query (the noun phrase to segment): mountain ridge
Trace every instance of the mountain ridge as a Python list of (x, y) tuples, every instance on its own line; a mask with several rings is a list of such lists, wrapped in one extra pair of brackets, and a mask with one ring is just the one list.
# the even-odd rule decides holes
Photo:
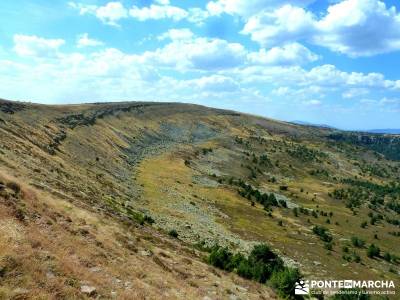
[[(50, 295), (40, 284), (40, 279), (57, 286), (62, 295), (85, 297), (81, 286), (95, 287), (97, 295), (108, 297), (114, 293), (129, 300), (133, 290), (137, 289), (136, 298), (144, 297), (147, 285), (151, 299), (163, 294), (166, 299), (217, 297), (225, 298), (232, 294), (245, 299), (271, 298), (278, 297), (271, 287), (246, 280), (203, 264), (208, 250), (216, 244), (247, 255), (255, 244), (266, 243), (281, 256), (287, 266), (299, 268), (306, 278), (326, 278), (327, 274), (359, 279), (378, 278), (395, 279), (398, 272), (396, 242), (396, 211), (399, 192), (395, 183), (399, 178), (398, 140), (391, 137), (296, 125), (241, 113), (188, 104), (135, 102), (52, 106), (0, 101), (0, 178), (7, 186), (16, 181), (24, 192), (16, 194), (6, 187), (7, 194), (0, 195), (0, 211), (5, 217), (1, 227), (2, 233), (14, 226), (20, 234), (10, 238), (18, 249), (18, 243), (23, 243), (38, 267), (32, 271), (26, 263), (19, 265), (9, 264), (9, 258), (22, 259), (12, 248), (0, 248), (1, 268), (5, 267), (6, 288), (0, 291), (7, 295), (13, 295), (16, 284), (28, 294), (36, 292)], [(61, 244), (51, 245), (45, 236), (40, 235), (41, 246), (37, 246), (32, 232), (40, 232), (40, 227), (48, 234), (53, 230), (71, 246), (76, 243), (74, 270), (63, 266)], [(368, 257), (366, 249), (354, 247), (351, 243), (352, 236), (357, 236), (367, 244), (378, 244), (381, 249), (393, 256), (393, 261)], [(332, 244), (323, 241), (312, 232), (316, 226), (325, 226), (334, 239)], [(136, 263), (143, 268), (141, 273), (128, 274), (118, 267), (118, 256), (128, 270)], [(53, 267), (36, 258), (44, 250), (53, 254)], [(18, 284), (12, 270), (24, 274), (26, 284)], [(89, 270), (97, 266), (113, 276), (107, 277)], [(382, 191), (390, 191), (382, 201), (375, 200)], [(113, 283), (118, 279), (130, 282), (127, 286)], [(214, 276), (220, 278), (220, 284), (213, 287)], [(368, 220), (366, 229), (360, 226), (360, 220)], [(84, 247), (89, 247), (94, 254), (86, 253)], [(358, 192), (362, 187), (370, 196)], [(144, 271), (148, 263), (152, 272)], [(52, 280), (45, 279), (50, 270)], [(341, 252), (345, 246), (352, 252)], [(162, 276), (169, 279), (163, 284)], [(356, 201), (350, 195), (357, 195)]]

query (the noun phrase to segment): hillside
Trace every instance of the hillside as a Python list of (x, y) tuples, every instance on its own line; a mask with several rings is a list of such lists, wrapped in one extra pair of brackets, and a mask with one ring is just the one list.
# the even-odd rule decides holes
[[(334, 129), (298, 125), (227, 111), (186, 104), (136, 102), (49, 106), (0, 100), (0, 264), (0, 299), (23, 295), (28, 298), (82, 298), (91, 297), (129, 299), (276, 299), (276, 292), (269, 287), (210, 266), (205, 261), (206, 249), (218, 244), (236, 252), (249, 253), (255, 244), (266, 243), (285, 260), (286, 265), (299, 268), (306, 278), (337, 279), (392, 279), (399, 285), (400, 143), (400, 136), (338, 131)], [(372, 243), (380, 248), (380, 254), (371, 256), (368, 249)]]

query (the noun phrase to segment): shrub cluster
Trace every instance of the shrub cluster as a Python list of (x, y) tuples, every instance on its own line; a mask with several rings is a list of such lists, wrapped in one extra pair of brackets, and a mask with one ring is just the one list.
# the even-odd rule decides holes
[(351, 236), (351, 241), (353, 246), (359, 248), (363, 248), (365, 245), (365, 241), (355, 236), (353, 236), (352, 238)]
[(175, 229), (173, 229), (168, 232), (169, 236), (176, 238), (178, 238), (179, 234), (178, 233)]
[(380, 256), (380, 249), (379, 247), (374, 245), (375, 244), (372, 244), (368, 247), (367, 252), (367, 256), (371, 258), (378, 257)]
[(239, 195), (249, 200), (253, 200), (253, 199), (257, 202), (263, 205), (266, 210), (270, 208), (272, 206), (287, 208), (287, 204), (285, 200), (281, 199), (278, 201), (274, 193), (263, 193), (261, 192), (257, 189), (241, 180), (236, 181), (232, 179), (232, 180), (229, 181), (231, 184), (239, 186), (241, 189), (238, 190)]
[(319, 236), (321, 240), (327, 243), (329, 243), (331, 242), (333, 238), (331, 234), (330, 234), (328, 229), (322, 226), (319, 226), (317, 225), (313, 227), (313, 233)]
[(239, 253), (234, 254), (226, 248), (215, 246), (212, 250), (208, 258), (208, 262), (215, 267), (231, 272), (235, 272), (242, 277), (264, 283), (268, 281), (278, 292), (283, 298), (290, 298), (294, 296), (295, 283), (302, 277), (298, 270), (284, 266), (282, 259), (277, 255), (265, 244), (255, 246), (247, 258), (243, 254)]

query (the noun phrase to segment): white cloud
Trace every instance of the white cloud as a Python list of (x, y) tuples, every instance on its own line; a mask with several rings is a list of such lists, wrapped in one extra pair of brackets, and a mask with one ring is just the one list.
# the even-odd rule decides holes
[(277, 96), (287, 98), (302, 100), (307, 101), (311, 98), (311, 99), (315, 99), (319, 98), (322, 99), (326, 97), (326, 93), (329, 92), (329, 88), (317, 86), (311, 84), (308, 86), (297, 86), (293, 83), (291, 87), (285, 86), (280, 86), (272, 90), (271, 93), (272, 96)]
[[(397, 95), (389, 96), (389, 92), (396, 85), (395, 81), (386, 80), (382, 74), (356, 73), (343, 72), (332, 66), (326, 65), (307, 70), (297, 66), (282, 67), (258, 65), (247, 65), (245, 59), (248, 53), (243, 52), (241, 62), (234, 67), (218, 64), (219, 69), (211, 68), (207, 65), (195, 65), (192, 59), (193, 55), (190, 51), (194, 48), (209, 48), (209, 43), (224, 44), (226, 49), (232, 46), (227, 41), (192, 38), (187, 40), (176, 42), (174, 47), (178, 47), (178, 43), (185, 45), (182, 52), (188, 52), (188, 56), (180, 56), (169, 64), (160, 64), (152, 55), (166, 53), (128, 54), (116, 49), (94, 49), (97, 51), (82, 54), (61, 52), (55, 58), (38, 60), (27, 60), (20, 63), (0, 60), (0, 94), (7, 98), (56, 103), (95, 101), (138, 100), (181, 101), (235, 109), (259, 114), (275, 112), (279, 110), (287, 111), (287, 107), (292, 107), (291, 111), (301, 110), (321, 112), (325, 109), (329, 113), (343, 109), (341, 105), (333, 105), (332, 100), (345, 91), (354, 88), (365, 88), (370, 90), (372, 98), (383, 99), (375, 94), (381, 90), (387, 100), (372, 105), (371, 109), (385, 111), (397, 115), (400, 107), (393, 99), (398, 99)], [(180, 60), (185, 61), (186, 70), (190, 71), (190, 79), (185, 79), (175, 73)], [(354, 103), (366, 109), (367, 105), (354, 100)], [(289, 119), (294, 119), (292, 114)]]
[(189, 16), (188, 14), (187, 21), (188, 21), (195, 24), (200, 26), (204, 24), (207, 18), (211, 17), (210, 16), (209, 12), (206, 10), (194, 7), (195, 8), (189, 8), (188, 10)]
[(190, 22), (201, 26), (210, 15), (208, 11), (197, 7), (193, 7), (186, 10), (176, 6), (170, 5), (170, 0), (155, 0), (155, 4), (145, 7), (132, 6), (131, 9), (127, 9), (122, 3), (117, 1), (109, 2), (103, 6), (90, 5), (74, 2), (68, 2), (69, 6), (79, 11), (79, 15), (85, 15), (87, 14), (96, 16), (99, 19), (105, 24), (119, 27), (118, 21), (127, 18), (129, 16), (139, 21), (170, 19), (174, 21), (180, 21), (184, 19)]
[(78, 48), (89, 47), (95, 47), (104, 45), (104, 43), (98, 40), (89, 38), (88, 33), (83, 33), (85, 34), (82, 34), (77, 37), (77, 46)]
[(381, 94), (385, 95), (395, 93), (395, 89), (396, 81), (388, 80), (380, 73), (369, 73), (345, 72), (338, 69), (332, 65), (324, 65), (315, 67), (309, 70), (296, 66), (273, 66), (267, 67), (260, 65), (253, 65), (245, 67), (222, 71), (221, 74), (232, 77), (243, 86), (254, 86), (259, 88), (268, 87), (271, 97), (278, 96), (281, 98), (307, 101), (310, 99), (316, 99), (322, 101), (321, 99), (336, 99), (350, 90), (362, 90), (371, 95)]
[(303, 103), (304, 105), (311, 106), (319, 106), (323, 103), (319, 100), (315, 99), (310, 99), (312, 100), (304, 101)]
[(66, 43), (63, 39), (47, 39), (33, 35), (25, 35), (17, 34), (13, 36), (14, 44), (14, 50), (17, 54), (21, 56), (42, 57), (52, 57), (56, 56), (60, 47)]
[(365, 88), (351, 88), (353, 89), (346, 90), (346, 91), (342, 93), (342, 97), (346, 99), (356, 98), (361, 96), (365, 96), (365, 95), (369, 94), (369, 90)]
[(78, 10), (80, 15), (91, 14), (96, 14), (96, 9), (97, 11), (98, 6), (94, 5), (88, 5), (70, 1), (72, 2), (68, 2), (68, 4), (70, 7), (75, 9)]
[(182, 28), (180, 29), (171, 29), (164, 33), (158, 37), (156, 38), (159, 40), (163, 40), (167, 39), (174, 40), (183, 40), (192, 39), (194, 36), (194, 34), (190, 29), (186, 28)]
[(255, 15), (249, 18), (242, 31), (243, 34), (247, 34), (251, 36), (251, 39), (259, 43), (264, 46), (274, 46), (303, 39), (308, 37), (314, 32), (314, 17), (312, 13), (306, 11), (302, 8), (296, 7), (289, 5), (285, 5), (273, 11), (266, 11)]
[(128, 10), (124, 7), (122, 3), (117, 1), (115, 2), (109, 2), (103, 6), (89, 5), (73, 2), (69, 2), (69, 6), (73, 8), (79, 10), (80, 15), (90, 14), (95, 16), (99, 19), (104, 23), (113, 26), (119, 26), (117, 21), (128, 17)]
[(46, 60), (33, 64), (21, 64), (10, 61), (0, 61), (0, 93), (7, 98), (29, 99), (35, 101), (42, 101), (79, 102), (91, 100), (101, 101), (126, 100), (138, 100), (185, 101), (199, 103), (206, 99), (218, 101), (226, 101), (226, 95), (238, 100), (243, 99), (261, 99), (254, 91), (242, 89), (234, 79), (228, 76), (209, 73), (201, 75), (197, 72), (194, 79), (177, 79), (173, 77), (160, 75), (159, 68), (147, 61), (143, 61), (141, 56), (124, 53), (116, 49), (110, 48), (88, 54), (66, 53), (60, 54), (56, 59)]
[(399, 113), (400, 111), (400, 98), (393, 98), (383, 97), (378, 103), (378, 104), (384, 111), (389, 112)]
[(129, 11), (130, 16), (140, 21), (144, 21), (152, 19), (154, 20), (167, 19), (171, 19), (175, 21), (179, 21), (188, 17), (189, 13), (185, 10), (181, 8), (175, 6), (167, 5), (155, 5), (153, 4), (148, 7), (144, 7), (140, 8), (134, 5)]
[(300, 44), (296, 43), (288, 44), (281, 47), (274, 47), (268, 50), (264, 49), (260, 49), (258, 52), (254, 52), (250, 53), (248, 57), (250, 62), (255, 64), (278, 65), (300, 65), (309, 63), (318, 60), (319, 56), (310, 51), (309, 49)]
[(253, 1), (245, 0), (218, 0), (214, 1), (210, 1), (207, 5), (207, 10), (213, 15), (219, 15), (223, 13), (248, 17), (257, 13), (261, 11), (282, 6), (282, 5), (289, 4), (299, 6), (304, 6), (316, 1), (314, 0), (288, 0), (284, 1), (280, 0), (251, 0)]
[(289, 95), (292, 91), (289, 87), (285, 86), (282, 86), (272, 90), (271, 94), (278, 96), (284, 96)]
[(120, 2), (110, 2), (104, 6), (98, 8), (96, 12), (96, 15), (99, 19), (108, 24), (115, 25), (118, 20), (122, 19), (127, 17), (127, 11)]
[(312, 81), (318, 84), (326, 86), (332, 86), (337, 85), (346, 86), (350, 88), (360, 88), (364, 87), (377, 88), (394, 88), (394, 82), (389, 80), (385, 79), (383, 74), (379, 73), (367, 73), (353, 72), (349, 73), (347, 72), (341, 71), (332, 65), (321, 65), (323, 66), (318, 66), (310, 70), (306, 76), (306, 81)]
[(368, 56), (398, 50), (400, 50), (400, 14), (397, 13), (395, 7), (387, 8), (384, 2), (376, 0), (346, 0), (329, 7), (327, 15), (318, 22), (317, 26), (319, 33), (314, 37), (315, 43), (327, 47), (333, 51), (347, 54), (354, 57), (361, 56)]
[(375, 100), (366, 98), (364, 98), (360, 100), (359, 103), (369, 106), (379, 103)]
[(245, 49), (241, 44), (235, 43), (230, 43), (224, 40), (219, 39), (197, 38), (192, 39), (183, 39), (175, 40), (168, 44), (164, 47), (151, 52), (151, 51), (146, 52), (142, 55), (142, 59), (147, 62), (175, 68), (182, 71), (193, 69), (198, 70), (217, 70), (228, 69), (242, 65), (245, 62), (247, 53)]
[(214, 75), (202, 77), (191, 81), (191, 83), (194, 83), (196, 87), (203, 91), (216, 92), (233, 92), (238, 90), (239, 89), (239, 85), (236, 81), (229, 77), (220, 75), (215, 75), (214, 73)]
[(312, 13), (302, 8), (286, 5), (271, 11), (263, 11), (249, 18), (241, 33), (250, 35), (251, 39), (259, 43), (263, 46), (272, 46), (304, 40), (314, 44), (328, 48), (333, 51), (345, 54), (352, 57), (369, 56), (393, 51), (400, 50), (400, 16), (395, 7), (387, 8), (384, 2), (377, 0), (345, 0), (328, 7), (327, 14), (320, 19)]

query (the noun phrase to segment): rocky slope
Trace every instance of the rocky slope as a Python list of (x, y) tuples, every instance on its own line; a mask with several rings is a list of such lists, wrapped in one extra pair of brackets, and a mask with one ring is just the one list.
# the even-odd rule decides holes
[[(266, 241), (284, 258), (288, 265), (298, 266), (305, 276), (347, 278), (384, 278), (398, 280), (398, 211), (399, 195), (396, 184), (400, 177), (400, 164), (397, 160), (398, 137), (390, 136), (346, 133), (331, 129), (295, 125), (233, 112), (185, 104), (163, 103), (110, 103), (63, 106), (48, 106), (0, 100), (0, 211), (1, 215), (0, 272), (0, 297), (84, 298), (88, 297), (128, 299), (260, 299), (277, 297), (270, 288), (212, 268), (203, 262), (206, 253), (198, 250), (199, 246), (224, 245), (235, 251), (246, 253), (255, 244)], [(333, 243), (328, 247), (312, 230), (316, 225), (326, 227), (333, 236)], [(383, 256), (368, 258), (366, 247), (372, 243), (379, 245)], [(267, 205), (261, 201), (263, 194), (274, 195), (279, 205)], [(357, 248), (350, 241), (355, 235), (365, 242), (365, 247)], [(167, 235), (172, 229), (178, 233), (178, 239)], [(384, 260), (384, 253), (390, 253), (394, 259)], [(365, 220), (369, 225), (359, 226)]]

